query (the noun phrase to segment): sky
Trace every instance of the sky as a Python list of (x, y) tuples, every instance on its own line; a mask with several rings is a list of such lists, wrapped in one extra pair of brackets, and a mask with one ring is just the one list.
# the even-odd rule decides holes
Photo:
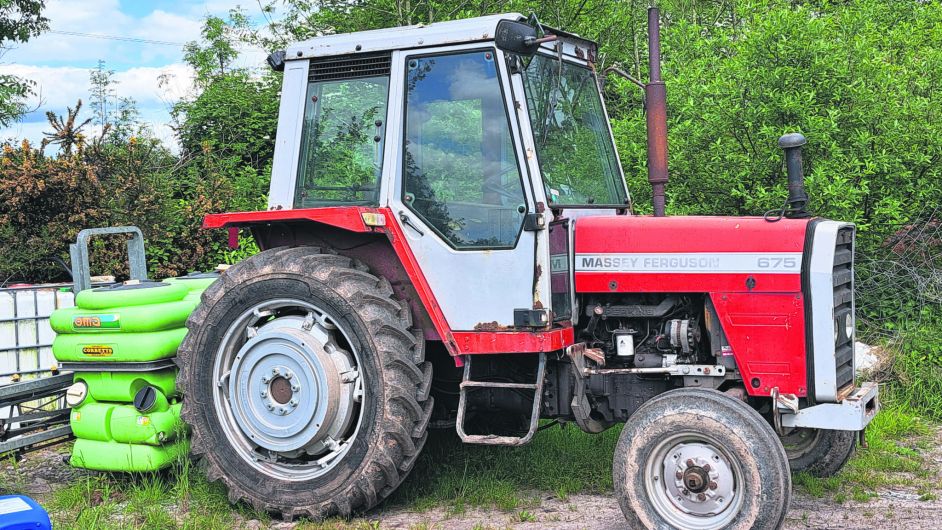
[[(205, 0), (47, 0), (44, 16), (48, 17), (50, 31), (17, 45), (0, 58), (0, 73), (11, 74), (36, 81), (37, 96), (31, 99), (31, 108), (40, 107), (17, 122), (0, 130), (0, 142), (25, 138), (37, 144), (49, 129), (45, 111), (65, 114), (67, 106), (73, 106), (80, 97), (83, 101), (82, 117), (89, 118), (93, 116), (89, 103), (89, 73), (102, 59), (107, 69), (113, 70), (117, 96), (135, 98), (142, 119), (161, 140), (173, 148), (175, 142), (169, 124), (169, 110), (173, 103), (192, 94), (192, 72), (183, 62), (183, 47), (187, 42), (199, 39), (202, 22), (209, 15), (226, 16), (231, 9), (240, 5), (239, 1)], [(243, 46), (237, 64), (244, 66), (261, 66), (267, 53), (262, 50)], [(245, 13), (256, 21), (262, 20), (258, 5), (254, 0), (243, 0), (241, 4)], [(73, 34), (78, 33), (137, 39), (133, 41), (83, 36)], [(166, 81), (162, 87), (159, 81), (162, 75)]]

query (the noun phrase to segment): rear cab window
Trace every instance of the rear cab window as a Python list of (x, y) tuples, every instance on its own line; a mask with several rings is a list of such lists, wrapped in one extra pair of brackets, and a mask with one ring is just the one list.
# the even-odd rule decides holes
[(385, 124), (388, 103), (390, 54), (376, 54), (371, 56), (333, 57), (311, 60), (304, 113), (295, 201), (295, 207), (300, 208), (336, 205), (377, 205), (382, 171)]

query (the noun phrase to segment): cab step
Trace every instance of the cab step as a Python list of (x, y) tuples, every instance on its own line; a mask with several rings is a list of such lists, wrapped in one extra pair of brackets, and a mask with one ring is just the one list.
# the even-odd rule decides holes
[[(493, 445), (518, 446), (527, 444), (538, 430), (545, 373), (546, 361), (545, 354), (539, 353), (538, 362), (533, 383), (485, 381), (472, 380), (472, 363), (475, 356), (466, 356), (464, 366), (463, 379), (459, 387), (459, 402), (457, 415), (456, 428), (458, 434), (463, 443)], [(469, 402), (469, 390), (495, 389), (533, 392), (532, 406), (530, 410), (528, 428), (525, 436), (516, 436), (497, 434), (467, 434), (465, 426), (465, 418)]]

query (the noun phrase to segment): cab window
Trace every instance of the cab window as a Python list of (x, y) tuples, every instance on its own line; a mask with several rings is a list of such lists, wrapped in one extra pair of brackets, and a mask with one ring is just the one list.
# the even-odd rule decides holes
[(523, 186), (511, 136), (511, 129), (504, 102), (493, 50), (482, 50), (443, 55), (413, 56), (406, 59), (406, 103), (403, 157), (403, 202), (452, 246), (459, 249), (513, 247), (520, 231), (526, 209)]
[(303, 124), (295, 207), (308, 207), (336, 205), (372, 205), (378, 203), (379, 183), (382, 170), (384, 134), (388, 94), (390, 56), (386, 54), (351, 58), (345, 56), (316, 60), (311, 63)]

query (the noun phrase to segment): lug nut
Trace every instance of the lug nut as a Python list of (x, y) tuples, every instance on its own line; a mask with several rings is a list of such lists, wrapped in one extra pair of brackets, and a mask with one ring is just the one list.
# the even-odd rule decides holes
[(704, 501), (706, 498), (705, 494), (701, 493), (700, 492), (697, 496), (698, 501)]
[(718, 488), (718, 484), (714, 481), (711, 481), (709, 484), (709, 488), (712, 490), (716, 490)]
[(677, 471), (675, 474), (675, 478), (680, 481), (683, 477), (683, 473), (681, 471)]
[(291, 386), (291, 390), (294, 392), (296, 392), (300, 390), (300, 386), (295, 384)]
[(263, 390), (260, 392), (260, 396), (263, 398), (267, 397), (268, 395), (267, 391)]
[(293, 399), (289, 401), (289, 403), (291, 406), (295, 406), (298, 404), (298, 400), (297, 399)]
[(266, 404), (267, 409), (270, 411), (271, 411), (275, 408), (274, 407), (273, 405), (269, 403), (270, 404)]
[(271, 378), (266, 375), (267, 376), (262, 376), (261, 380), (263, 383), (267, 383), (269, 382)]
[(711, 467), (710, 464), (704, 464), (706, 465), (702, 466), (704, 471), (709, 472), (711, 471)]
[(287, 372), (286, 372), (284, 376), (285, 378), (290, 380), (293, 376), (293, 373), (289, 371)]
[(687, 459), (686, 461), (686, 465), (689, 467), (691, 467), (695, 465), (694, 461), (691, 459)]

